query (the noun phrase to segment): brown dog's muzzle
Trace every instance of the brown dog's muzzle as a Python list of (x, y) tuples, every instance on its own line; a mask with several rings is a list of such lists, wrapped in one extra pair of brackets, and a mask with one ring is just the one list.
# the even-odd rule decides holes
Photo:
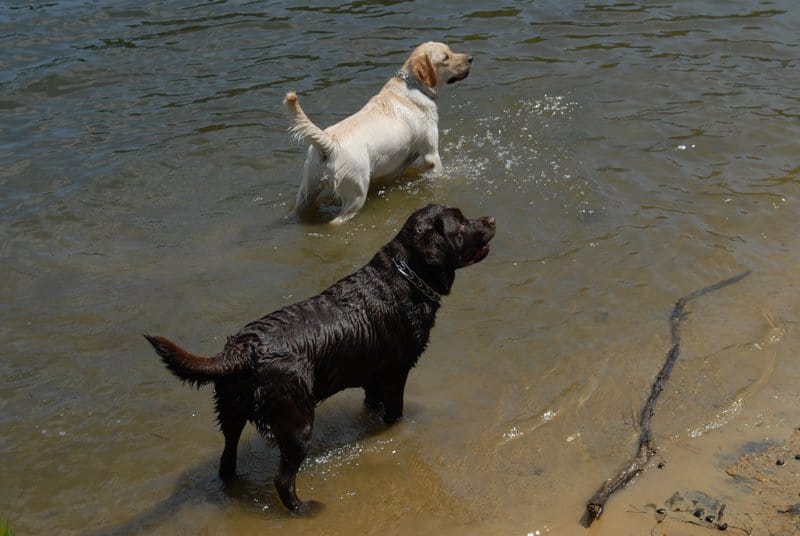
[(486, 258), (490, 251), (490, 241), (495, 236), (496, 228), (496, 222), (495, 217), (483, 217), (473, 221), (476, 228), (475, 232), (477, 235), (477, 248), (473, 255), (469, 256), (463, 265), (465, 267), (479, 262)]

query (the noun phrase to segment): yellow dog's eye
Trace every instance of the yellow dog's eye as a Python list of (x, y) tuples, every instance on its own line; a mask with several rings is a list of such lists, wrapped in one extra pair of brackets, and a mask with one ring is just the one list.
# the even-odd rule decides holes
[(446, 52), (444, 55), (444, 59), (445, 61), (449, 60), (449, 56)]

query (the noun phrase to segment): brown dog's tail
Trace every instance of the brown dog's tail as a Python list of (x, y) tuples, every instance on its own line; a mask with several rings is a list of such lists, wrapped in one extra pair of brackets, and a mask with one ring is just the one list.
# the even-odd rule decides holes
[(225, 361), (223, 354), (215, 357), (205, 357), (193, 355), (166, 338), (145, 334), (144, 336), (152, 346), (170, 371), (183, 381), (189, 382), (198, 387), (232, 372), (230, 364)]
[(300, 105), (297, 96), (295, 92), (290, 92), (285, 95), (284, 103), (287, 109), (292, 114), (294, 125), (289, 129), (297, 140), (308, 138), (313, 145), (319, 150), (326, 159), (330, 157), (336, 149), (336, 141), (327, 133), (314, 124), (306, 115)]

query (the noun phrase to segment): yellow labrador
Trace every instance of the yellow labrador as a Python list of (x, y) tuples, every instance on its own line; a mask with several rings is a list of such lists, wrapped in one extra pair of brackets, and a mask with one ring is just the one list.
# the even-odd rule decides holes
[(299, 214), (308, 210), (322, 194), (332, 194), (341, 200), (341, 210), (331, 223), (341, 223), (353, 217), (363, 206), (366, 200), (370, 179), (396, 175), (411, 167), (417, 167), (437, 175), (441, 170), (441, 161), (438, 150), (438, 114), (435, 100), (439, 89), (445, 85), (462, 80), (468, 76), (473, 58), (465, 54), (455, 53), (444, 43), (428, 42), (418, 46), (411, 54), (400, 70), (361, 110), (324, 130), (315, 125), (304, 113), (294, 92), (287, 93), (284, 103), (294, 119), (291, 130), (297, 139), (309, 139), (311, 144), (308, 150), (295, 209)]

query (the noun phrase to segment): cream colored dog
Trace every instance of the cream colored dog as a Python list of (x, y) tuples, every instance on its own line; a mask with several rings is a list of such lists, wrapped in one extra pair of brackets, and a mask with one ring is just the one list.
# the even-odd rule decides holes
[(371, 178), (376, 178), (397, 175), (412, 166), (436, 174), (441, 172), (441, 162), (438, 150), (438, 114), (435, 100), (439, 89), (445, 85), (462, 80), (468, 76), (473, 57), (455, 53), (444, 43), (428, 42), (419, 46), (413, 51), (400, 70), (361, 110), (324, 130), (316, 126), (303, 111), (294, 92), (287, 93), (284, 102), (294, 121), (291, 130), (297, 139), (308, 138), (311, 142), (304, 166), (302, 182), (297, 198), (295, 212), (302, 213), (313, 206), (322, 194), (332, 194), (341, 200), (341, 210), (331, 223), (341, 223), (353, 217), (365, 204)]

